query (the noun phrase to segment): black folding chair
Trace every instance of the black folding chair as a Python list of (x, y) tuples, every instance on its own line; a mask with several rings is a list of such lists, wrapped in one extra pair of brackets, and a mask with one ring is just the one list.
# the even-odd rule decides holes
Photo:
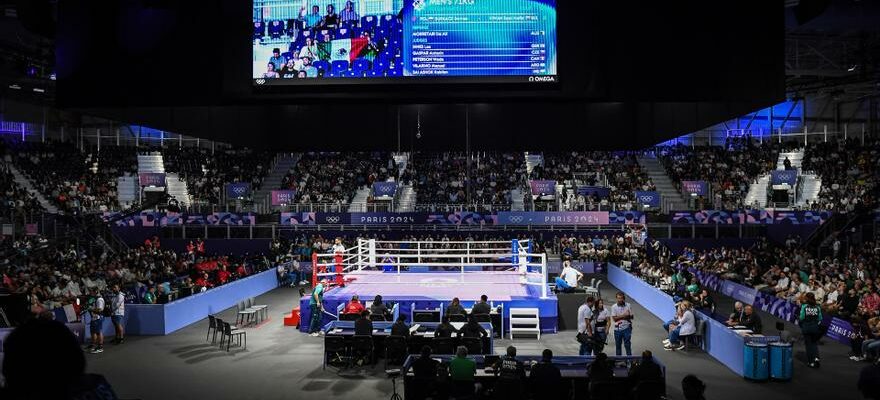
[(389, 336), (385, 338), (385, 369), (387, 370), (388, 364), (397, 365), (402, 365), (408, 353), (408, 347), (407, 338), (403, 336)]
[[(230, 349), (230, 346), (232, 342), (234, 337), (238, 337), (239, 341), (238, 344), (246, 350), (246, 332), (241, 329), (232, 329), (231, 325), (227, 323), (224, 323), (224, 331), (227, 338), (226, 347), (227, 353)], [(243, 340), (243, 346), (242, 343), (242, 338)]]
[(434, 338), (430, 345), (433, 354), (448, 355), (455, 354), (454, 342), (453, 338), (442, 338)]
[(459, 340), (461, 345), (467, 348), (469, 355), (483, 354), (483, 347), (482, 338), (464, 337)]
[(348, 365), (349, 357), (349, 346), (345, 336), (328, 335), (324, 337), (324, 364), (323, 369), (326, 369), (326, 365), (337, 366), (341, 368)]
[(211, 338), (211, 334), (213, 330), (214, 336), (211, 342), (213, 344), (216, 342), (217, 324), (216, 318), (212, 315), (208, 315), (209, 326), (207, 332), (206, 341)]

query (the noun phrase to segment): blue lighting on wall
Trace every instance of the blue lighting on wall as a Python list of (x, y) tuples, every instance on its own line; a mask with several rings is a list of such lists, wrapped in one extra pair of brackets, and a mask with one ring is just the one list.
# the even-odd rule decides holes
[[(804, 113), (803, 102), (799, 100), (790, 100), (738, 117), (710, 127), (704, 130), (716, 133), (713, 137), (718, 138), (718, 132), (722, 132), (720, 136), (743, 136), (749, 134), (754, 138), (767, 137), (781, 129), (785, 133), (797, 132), (803, 129), (802, 120)], [(691, 145), (691, 133), (658, 144), (660, 146)]]

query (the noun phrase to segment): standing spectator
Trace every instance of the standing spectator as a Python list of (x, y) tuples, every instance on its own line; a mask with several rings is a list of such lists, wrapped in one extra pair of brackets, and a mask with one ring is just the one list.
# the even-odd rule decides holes
[(90, 327), (92, 344), (89, 348), (89, 352), (93, 354), (102, 353), (104, 352), (103, 345), (103, 314), (105, 306), (105, 301), (101, 295), (97, 287), (92, 287), (91, 291), (92, 295), (92, 298), (89, 303), (89, 310), (91, 318)]
[(336, 29), (339, 25), (339, 15), (336, 13), (334, 4), (328, 4), (326, 8), (326, 14), (323, 18), (321, 22), (322, 27), (326, 29)]
[(114, 296), (111, 305), (113, 312), (111, 318), (111, 320), (115, 328), (116, 335), (113, 343), (120, 344), (124, 343), (124, 326), (125, 304), (125, 295), (118, 284), (114, 284), (113, 289)]
[(318, 5), (314, 5), (311, 12), (304, 17), (305, 27), (308, 29), (312, 29), (317, 28), (320, 23), (322, 19), (320, 13), (320, 9)]
[(632, 326), (631, 321), (633, 318), (632, 310), (629, 304), (625, 302), (625, 295), (621, 292), (616, 293), (616, 303), (611, 308), (611, 315), (614, 325), (614, 331), (616, 351), (616, 355), (621, 356), (621, 346), (623, 345), (628, 356), (632, 356), (631, 344)]
[(359, 16), (357, 12), (353, 8), (353, 1), (347, 1), (344, 9), (339, 13), (342, 24), (345, 27), (351, 27), (355, 25), (359, 22)]

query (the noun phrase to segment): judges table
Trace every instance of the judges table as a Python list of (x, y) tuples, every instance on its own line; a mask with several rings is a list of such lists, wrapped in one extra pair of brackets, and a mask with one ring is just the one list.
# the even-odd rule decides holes
[[(436, 322), (420, 322), (411, 326), (411, 334), (407, 341), (409, 353), (418, 354), (422, 346), (426, 345), (430, 346), (435, 338), (435, 332), (440, 323)], [(329, 323), (322, 328), (325, 337), (340, 336), (350, 338), (354, 336), (354, 321), (342, 321), (338, 320)], [(384, 347), (384, 338), (390, 336), (393, 322), (379, 321), (373, 323), (373, 332), (374, 354), (382, 354)], [(489, 336), (482, 338), (482, 348), (484, 354), (493, 354), (494, 339), (492, 324), (488, 322), (479, 323), (486, 331)], [(466, 323), (460, 322), (454, 322), (450, 324), (458, 330)], [(460, 339), (452, 338), (452, 346), (458, 346)], [(325, 347), (324, 366), (328, 358), (328, 353)]]
[[(590, 399), (589, 388), (590, 378), (588, 372), (589, 367), (596, 358), (592, 356), (558, 356), (552, 358), (552, 363), (560, 369), (563, 382), (563, 387), (567, 389), (573, 399)], [(615, 391), (622, 391), (628, 393), (632, 390), (635, 384), (629, 380), (628, 371), (624, 363), (631, 363), (641, 361), (641, 356), (609, 356), (609, 360), (615, 364), (613, 381), (609, 383)], [(486, 389), (494, 387), (497, 377), (491, 366), (500, 356), (486, 356), (478, 355), (467, 357), (475, 361), (477, 369), (474, 382), (481, 384)], [(410, 355), (405, 362), (402, 371), (404, 378), (405, 398), (409, 398), (415, 386), (425, 384), (422, 382), (417, 382), (410, 368), (413, 362), (418, 359), (419, 355)], [(541, 356), (535, 355), (522, 355), (515, 358), (525, 364), (527, 378), (529, 375), (531, 366), (541, 361)], [(455, 356), (449, 355), (433, 355), (430, 357), (442, 363), (447, 363)], [(655, 357), (655, 362), (660, 366), (663, 377), (662, 386), (665, 394), (665, 366)]]

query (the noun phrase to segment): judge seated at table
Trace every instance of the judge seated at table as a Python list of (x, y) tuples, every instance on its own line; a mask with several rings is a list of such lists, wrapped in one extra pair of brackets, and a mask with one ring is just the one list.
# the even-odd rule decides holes
[(398, 317), (396, 321), (391, 328), (391, 336), (397, 336), (408, 337), (410, 334), (410, 329), (405, 322), (406, 316), (401, 314)]
[(459, 336), (467, 338), (483, 338), (488, 337), (488, 333), (476, 320), (473, 316), (470, 316), (467, 323), (459, 330)]
[(343, 310), (343, 314), (351, 314), (360, 315), (365, 309), (364, 305), (359, 301), (358, 295), (353, 295), (350, 301), (346, 305)]
[(442, 318), (442, 322), (438, 326), (435, 331), (435, 337), (440, 337), (442, 338), (451, 337), (458, 334), (457, 329), (450, 323), (450, 319), (448, 315), (446, 315)]
[(729, 326), (738, 326), (742, 325), (742, 322), (744, 315), (743, 303), (738, 301), (734, 305), (734, 312), (730, 314), (730, 315), (726, 323)]
[[(460, 303), (459, 298), (455, 297), (457, 298), (453, 298), (451, 304), (447, 306), (446, 311), (445, 309), (445, 314), (451, 316), (456, 315), (463, 316), (457, 318), (462, 318), (467, 315), (467, 314), (464, 308)], [(454, 316), (450, 318), (455, 318)]]
[(355, 321), (355, 335), (358, 336), (363, 335), (367, 336), (371, 336), (373, 332), (373, 326), (372, 322), (369, 318), (369, 312), (365, 310), (361, 313), (359, 318)]
[(562, 378), (560, 369), (552, 364), (553, 352), (549, 349), (544, 349), (542, 355), (542, 361), (532, 366), (528, 382), (535, 399), (541, 398), (554, 399), (563, 398), (567, 392), (562, 383)]

